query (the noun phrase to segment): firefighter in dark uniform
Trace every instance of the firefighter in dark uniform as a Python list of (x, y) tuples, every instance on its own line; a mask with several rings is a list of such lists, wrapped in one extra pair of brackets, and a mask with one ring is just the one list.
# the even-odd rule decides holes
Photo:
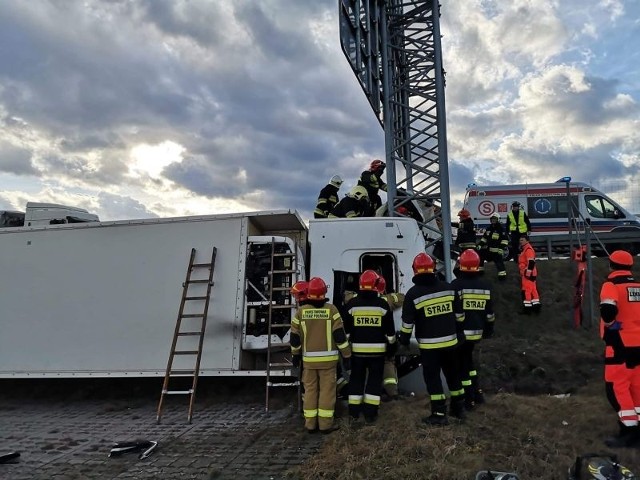
[(330, 181), (320, 192), (314, 212), (314, 218), (327, 218), (330, 213), (338, 202), (339, 201), (338, 192), (343, 182), (342, 178), (338, 175), (334, 175), (330, 180)]
[(640, 283), (632, 276), (633, 256), (625, 251), (619, 250), (613, 252), (609, 258), (611, 272), (602, 286), (600, 294), (600, 310), (601, 318), (600, 331), (605, 344), (605, 385), (607, 397), (611, 405), (617, 413), (619, 428), (618, 436), (606, 439), (605, 443), (610, 447), (626, 447), (635, 446), (640, 443), (639, 417), (640, 413)]
[(363, 172), (362, 173), (358, 182), (358, 185), (363, 187), (367, 190), (369, 201), (369, 209), (364, 216), (375, 216), (377, 210), (382, 204), (381, 198), (378, 194), (379, 190), (387, 191), (387, 184), (382, 180), (382, 176), (387, 165), (382, 160), (376, 159), (371, 162), (369, 169)]
[(531, 232), (531, 224), (527, 214), (521, 207), (520, 202), (514, 201), (511, 206), (511, 210), (507, 216), (506, 229), (510, 238), (511, 247), (510, 250), (510, 255), (513, 260), (517, 262), (520, 243), (519, 242), (520, 236), (527, 235)]
[(316, 432), (329, 433), (339, 428), (334, 423), (336, 396), (336, 368), (341, 352), (346, 370), (350, 370), (351, 349), (345, 332), (340, 314), (335, 306), (326, 301), (327, 286), (321, 278), (315, 277), (309, 279), (306, 302), (299, 307), (292, 321), (290, 340), (294, 368), (298, 367), (302, 361), (302, 381), (305, 393), (303, 403), (303, 409), (306, 430), (310, 433)]
[(469, 411), (477, 404), (484, 403), (484, 396), (479, 384), (479, 378), (473, 356), (475, 345), (483, 338), (490, 338), (493, 334), (495, 317), (491, 295), (491, 288), (489, 283), (479, 277), (480, 257), (475, 250), (467, 249), (459, 257), (459, 276), (450, 283), (461, 299), (464, 316), (463, 330), (465, 337), (465, 341), (459, 348), (462, 385), (465, 392), (465, 406)]
[(456, 248), (460, 251), (471, 248), (476, 249), (476, 236), (475, 225), (469, 211), (464, 208), (458, 212), (459, 222), (457, 228), (457, 236), (455, 242)]
[(341, 199), (328, 216), (328, 218), (346, 218), (365, 217), (369, 208), (369, 202), (367, 190), (361, 186), (355, 186)]
[(464, 317), (460, 300), (449, 283), (439, 280), (435, 273), (435, 260), (426, 253), (420, 253), (414, 258), (413, 265), (414, 276), (413, 281), (414, 285), (406, 292), (402, 313), (402, 326), (398, 341), (408, 347), (415, 324), (415, 335), (420, 351), (424, 378), (431, 402), (431, 415), (423, 419), (425, 423), (433, 425), (444, 425), (448, 424), (445, 394), (440, 375), (441, 370), (445, 376), (451, 397), (450, 413), (455, 417), (464, 418), (464, 391), (461, 384), (459, 369), (458, 346), (464, 339), (463, 327)]
[(351, 418), (357, 420), (362, 413), (367, 423), (372, 423), (376, 420), (381, 399), (383, 375), (385, 356), (389, 353), (394, 353), (397, 347), (393, 317), (391, 309), (386, 301), (378, 296), (377, 285), (381, 277), (373, 270), (365, 270), (359, 278), (359, 294), (351, 299), (345, 306), (345, 328), (349, 335), (352, 352), (352, 370), (349, 382), (349, 411)]
[(490, 216), (490, 224), (484, 233), (479, 243), (480, 257), (480, 271), (483, 271), (485, 262), (490, 261), (494, 262), (497, 270), (498, 280), (505, 280), (507, 275), (504, 262), (503, 253), (509, 246), (509, 240), (504, 228), (500, 222), (499, 214), (495, 213)]
[[(385, 360), (383, 379), (383, 388), (389, 400), (395, 400), (399, 399), (397, 370), (395, 362), (395, 350), (391, 349), (387, 353)], [(380, 295), (389, 305), (393, 311), (402, 307), (405, 298), (404, 294), (392, 292), (390, 293), (386, 293), (386, 280), (381, 276), (378, 285), (378, 291)]]

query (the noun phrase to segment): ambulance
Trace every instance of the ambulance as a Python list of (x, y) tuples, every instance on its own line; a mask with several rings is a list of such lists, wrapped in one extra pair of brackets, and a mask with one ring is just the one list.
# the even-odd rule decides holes
[(575, 227), (580, 231), (584, 231), (586, 222), (595, 233), (617, 232), (637, 230), (640, 238), (640, 220), (606, 195), (588, 184), (580, 182), (572, 182), (569, 176), (552, 183), (501, 185), (479, 186), (471, 183), (467, 188), (463, 205), (469, 212), (480, 232), (489, 225), (491, 214), (500, 214), (501, 222), (505, 223), (512, 204), (517, 201), (528, 215), (532, 226), (532, 236), (539, 236), (568, 233), (569, 199), (573, 205), (576, 220)]

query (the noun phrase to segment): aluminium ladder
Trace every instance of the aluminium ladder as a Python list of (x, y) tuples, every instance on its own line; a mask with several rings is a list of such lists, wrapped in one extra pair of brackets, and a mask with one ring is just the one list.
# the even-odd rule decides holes
[[(295, 300), (290, 293), (291, 286), (297, 281), (298, 271), (296, 267), (297, 248), (295, 242), (293, 252), (287, 253), (276, 253), (276, 240), (272, 237), (269, 277), (269, 285), (267, 333), (266, 385), (265, 402), (265, 412), (269, 413), (270, 387), (297, 387), (297, 407), (300, 411), (301, 403), (301, 384), (299, 376), (287, 382), (283, 377), (294, 377), (290, 353), (279, 362), (273, 362), (272, 357), (273, 346), (272, 342), (272, 334), (279, 329), (290, 329), (292, 313), (296, 308)], [(288, 323), (274, 323), (273, 319), (275, 310), (289, 310)], [(278, 344), (278, 347), (290, 347), (290, 343)], [(281, 374), (276, 376), (272, 375), (274, 370)], [(283, 379), (282, 381), (274, 381), (273, 377)], [(283, 296), (282, 292), (287, 292)]]
[[(211, 292), (214, 283), (213, 278), (217, 248), (213, 247), (210, 263), (195, 263), (196, 249), (192, 248), (183, 288), (181, 300), (168, 361), (160, 398), (158, 405), (156, 422), (160, 423), (166, 395), (189, 395), (188, 423), (191, 423), (199, 372)], [(193, 369), (182, 369), (174, 368), (174, 361), (176, 356), (187, 357), (195, 357)], [(179, 339), (185, 337), (196, 337), (197, 343), (196, 349), (182, 347), (178, 348)], [(170, 389), (171, 379), (188, 379), (190, 388), (177, 390)], [(192, 302), (201, 302), (203, 306), (202, 313), (185, 313), (185, 306)], [(208, 278), (191, 278), (196, 269), (209, 269)], [(206, 286), (206, 294), (197, 294), (193, 293), (198, 287)], [(183, 319), (192, 319), (184, 322)], [(200, 323), (194, 326), (193, 322)]]

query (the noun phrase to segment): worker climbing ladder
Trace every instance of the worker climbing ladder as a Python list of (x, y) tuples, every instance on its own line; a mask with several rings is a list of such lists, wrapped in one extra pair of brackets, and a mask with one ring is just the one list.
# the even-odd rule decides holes
[[(211, 292), (213, 285), (213, 278), (217, 248), (213, 246), (210, 263), (195, 263), (196, 249), (192, 248), (183, 288), (182, 295), (168, 361), (157, 411), (157, 423), (160, 423), (166, 395), (189, 395), (188, 422), (191, 423), (196, 392)], [(185, 368), (176, 364), (176, 357), (187, 359), (194, 358), (193, 367)], [(208, 269), (208, 274), (205, 278), (193, 276), (195, 271), (200, 271)], [(179, 383), (183, 389), (172, 386)]]
[[(277, 348), (281, 351), (283, 347), (287, 348), (286, 354), (280, 353), (275, 360), (274, 351), (275, 347), (272, 342), (272, 335), (283, 337), (287, 330), (291, 328), (291, 318), (296, 307), (295, 302), (290, 292), (291, 287), (298, 279), (299, 272), (296, 265), (297, 248), (294, 243), (293, 251), (289, 252), (278, 251), (277, 246), (282, 244), (272, 237), (269, 275), (267, 333), (266, 383), (265, 402), (265, 411), (269, 413), (270, 401), (270, 389), (274, 387), (297, 387), (298, 411), (300, 407), (300, 379), (293, 376), (293, 367), (290, 354), (290, 344), (278, 343)], [(283, 316), (278, 312), (287, 311), (289, 313)], [(281, 321), (284, 317), (287, 321)]]

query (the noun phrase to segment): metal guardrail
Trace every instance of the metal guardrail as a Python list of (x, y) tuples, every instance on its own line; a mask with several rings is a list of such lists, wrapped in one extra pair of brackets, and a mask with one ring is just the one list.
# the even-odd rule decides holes
[[(583, 232), (570, 234), (535, 235), (535, 231), (530, 238), (530, 242), (534, 247), (539, 257), (545, 256), (549, 259), (566, 256), (570, 255), (569, 248), (571, 244), (574, 247), (587, 244), (586, 236)], [(589, 241), (593, 255), (604, 255), (608, 254), (603, 250), (603, 244), (607, 251), (619, 248), (632, 249), (632, 253), (640, 253), (640, 229), (633, 230), (590, 234)]]

